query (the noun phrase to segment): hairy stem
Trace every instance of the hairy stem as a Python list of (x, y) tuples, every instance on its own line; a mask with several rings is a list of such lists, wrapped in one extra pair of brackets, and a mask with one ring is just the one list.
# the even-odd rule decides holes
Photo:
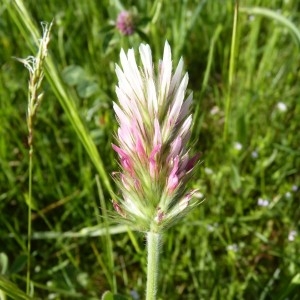
[(147, 232), (147, 279), (146, 296), (146, 300), (152, 300), (156, 299), (157, 287), (158, 272), (159, 258), (159, 252), (160, 246), (161, 234), (154, 232)]

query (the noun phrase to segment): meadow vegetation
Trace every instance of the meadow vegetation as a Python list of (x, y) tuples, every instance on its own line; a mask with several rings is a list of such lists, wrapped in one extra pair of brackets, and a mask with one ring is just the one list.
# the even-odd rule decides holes
[[(299, 230), (300, 208), (300, 79), (300, 4), (298, 0), (199, 0), (120, 1), (116, 0), (87, 1), (1, 0), (0, 5), (0, 236), (0, 299), (25, 299), (27, 266), (28, 204), (31, 209), (32, 240), (31, 245), (30, 291), (32, 299), (99, 299), (107, 289), (133, 299), (143, 299), (145, 284), (145, 236), (111, 220), (113, 190), (117, 192), (110, 174), (118, 169), (117, 156), (111, 146), (117, 126), (111, 103), (116, 100), (115, 87), (117, 83), (114, 64), (119, 62), (120, 49), (138, 48), (141, 42), (150, 44), (156, 61), (162, 56), (165, 39), (171, 44), (175, 66), (182, 55), (189, 78), (188, 90), (194, 92), (193, 112), (192, 153), (202, 152), (201, 163), (189, 185), (200, 190), (196, 195), (204, 201), (182, 221), (164, 235), (159, 278), (158, 299), (260, 299), (297, 300), (300, 294), (300, 234)], [(28, 202), (28, 151), (26, 118), (28, 94), (28, 70), (13, 57), (24, 58), (37, 53), (37, 40), (42, 34), (41, 21), (53, 22), (43, 85), (44, 97), (35, 118), (34, 135), (32, 201)], [(115, 27), (115, 21), (122, 10), (131, 10), (135, 19), (135, 32), (129, 36), (122, 35)]]

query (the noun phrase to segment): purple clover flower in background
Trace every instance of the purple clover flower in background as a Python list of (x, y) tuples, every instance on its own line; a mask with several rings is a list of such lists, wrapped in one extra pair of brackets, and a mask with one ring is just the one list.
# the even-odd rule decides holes
[(135, 26), (134, 22), (134, 18), (133, 14), (127, 11), (123, 11), (119, 13), (118, 18), (117, 16), (116, 26), (120, 32), (124, 35), (132, 35), (134, 32)]
[(157, 75), (154, 70), (150, 45), (141, 44), (139, 48), (142, 66), (138, 67), (135, 58), (134, 50), (130, 49), (127, 54), (122, 50), (120, 55), (121, 67), (116, 66), (116, 72), (118, 79), (118, 85), (116, 91), (119, 103), (114, 103), (113, 107), (119, 124), (116, 140), (118, 145), (112, 145), (113, 149), (117, 152), (120, 160), (121, 171), (113, 174), (122, 195), (113, 201), (114, 208), (123, 218), (141, 230), (159, 232), (170, 226), (184, 215), (197, 204), (197, 200), (191, 201), (192, 197), (196, 190), (186, 191), (185, 187), (191, 176), (194, 168), (199, 159), (199, 154), (191, 157), (187, 146), (191, 133), (192, 116), (190, 112), (190, 106), (192, 102), (192, 93), (185, 99), (185, 94), (188, 82), (188, 74), (183, 72), (183, 62), (181, 58), (173, 76), (172, 71), (171, 48), (166, 41), (164, 49), (163, 60), (159, 62)]

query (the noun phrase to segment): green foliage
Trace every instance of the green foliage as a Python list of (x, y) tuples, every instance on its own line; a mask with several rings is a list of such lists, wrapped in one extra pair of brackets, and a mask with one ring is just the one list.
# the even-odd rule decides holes
[(111, 293), (110, 291), (106, 291), (102, 296), (101, 300), (124, 300), (129, 299), (125, 297), (120, 295)]
[[(194, 91), (194, 104), (193, 151), (203, 153), (203, 163), (190, 183), (205, 201), (182, 222), (164, 236), (158, 296), (162, 299), (298, 299), (300, 291), (300, 240), (299, 236), (300, 162), (300, 123), (299, 44), (300, 12), (299, 1), (241, 0), (238, 13), (234, 51), (234, 68), (230, 68), (230, 58), (232, 51), (234, 1), (214, 0), (158, 1), (37, 1), (0, 1), (0, 210), (0, 251), (0, 297), (6, 294), (8, 299), (29, 299), (23, 292), (26, 287), (26, 269), (28, 170), (28, 158), (26, 116), (28, 72), (14, 57), (24, 58), (36, 53), (41, 21), (54, 21), (43, 85), (44, 97), (36, 117), (33, 164), (33, 185), (32, 190), (34, 205), (32, 213), (31, 290), (34, 299), (99, 299), (106, 290), (111, 290), (110, 299), (118, 292), (134, 299), (137, 293), (143, 300), (145, 283), (145, 237), (113, 222), (110, 217), (115, 188), (109, 174), (118, 169), (116, 157), (111, 148), (116, 127), (112, 106), (115, 96), (116, 77), (114, 70), (121, 48), (137, 47), (142, 42), (149, 42), (156, 58), (161, 57), (165, 38), (170, 42), (177, 63), (182, 54), (190, 80), (189, 88)], [(132, 10), (138, 17), (137, 32), (131, 36), (122, 36), (115, 28), (114, 21), (122, 8)], [(224, 139), (224, 123), (227, 119), (228, 135)], [(231, 107), (226, 112), (226, 102), (229, 98)]]
[(6, 299), (5, 296), (6, 295), (10, 296), (12, 299), (19, 300), (28, 300), (33, 299), (28, 296), (14, 284), (5, 278), (4, 276), (0, 275), (0, 293), (1, 299)]

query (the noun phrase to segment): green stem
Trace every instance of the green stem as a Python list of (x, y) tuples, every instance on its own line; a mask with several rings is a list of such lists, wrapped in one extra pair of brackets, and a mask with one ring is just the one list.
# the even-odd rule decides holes
[(228, 134), (228, 126), (230, 114), (231, 102), (231, 94), (235, 65), (236, 48), (237, 30), (238, 14), (239, 4), (239, 0), (235, 0), (234, 12), (233, 23), (232, 37), (231, 46), (230, 56), (229, 67), (228, 88), (227, 97), (226, 95), (225, 115), (225, 119), (223, 136), (224, 142), (226, 142)]
[(147, 232), (147, 279), (146, 296), (146, 300), (156, 300), (157, 286), (159, 257), (159, 253), (161, 236), (159, 233), (153, 232)]
[(29, 170), (28, 197), (28, 231), (27, 236), (28, 234), (27, 251), (27, 266), (26, 287), (26, 292), (28, 296), (30, 293), (30, 277), (31, 257), (31, 239), (32, 229), (31, 216), (32, 196), (32, 171), (33, 163), (32, 159), (33, 153), (33, 147), (31, 143), (29, 151)]

